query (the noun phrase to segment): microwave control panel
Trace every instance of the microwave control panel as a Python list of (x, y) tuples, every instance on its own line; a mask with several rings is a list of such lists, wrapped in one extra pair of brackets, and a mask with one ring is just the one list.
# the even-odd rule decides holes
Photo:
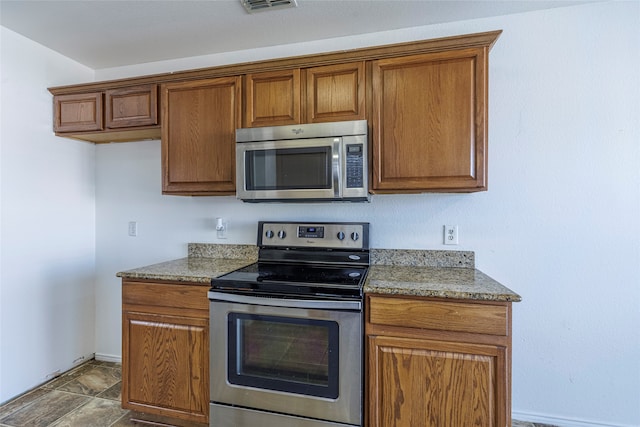
[(346, 188), (362, 188), (364, 185), (364, 153), (363, 144), (346, 144)]

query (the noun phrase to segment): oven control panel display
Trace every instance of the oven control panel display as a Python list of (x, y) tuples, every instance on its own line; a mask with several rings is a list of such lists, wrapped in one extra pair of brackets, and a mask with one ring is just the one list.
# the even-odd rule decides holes
[(298, 226), (298, 238), (324, 238), (324, 226)]
[(360, 250), (369, 248), (368, 237), (369, 223), (299, 223), (277, 222), (259, 222), (258, 239), (258, 246), (283, 247), (315, 247), (341, 249), (356, 249)]

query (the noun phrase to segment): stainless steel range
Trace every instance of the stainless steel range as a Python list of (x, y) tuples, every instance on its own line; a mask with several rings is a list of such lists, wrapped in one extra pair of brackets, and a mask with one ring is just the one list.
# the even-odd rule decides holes
[(256, 263), (214, 279), (209, 293), (210, 305), (210, 427), (314, 427), (361, 426), (363, 417), (363, 341), (362, 288), (369, 265), (369, 223), (320, 223), (258, 222), (259, 257)]

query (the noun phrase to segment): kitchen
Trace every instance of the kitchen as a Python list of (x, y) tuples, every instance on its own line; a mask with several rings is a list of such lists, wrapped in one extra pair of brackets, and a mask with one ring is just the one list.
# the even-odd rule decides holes
[[(513, 418), (563, 425), (640, 425), (638, 406), (640, 344), (637, 330), (640, 280), (638, 212), (640, 206), (638, 160), (638, 2), (597, 2), (549, 10), (456, 22), (293, 46), (286, 49), (270, 48), (120, 68), (92, 70), (2, 28), (2, 272), (0, 358), (0, 402), (45, 381), (48, 374), (69, 368), (76, 358), (93, 354), (105, 360), (118, 360), (121, 353), (119, 271), (185, 256), (188, 242), (254, 243), (257, 220), (317, 218), (327, 221), (352, 220), (372, 223), (372, 248), (443, 249), (442, 225), (459, 224), (459, 250), (475, 250), (477, 267), (524, 297), (513, 311)], [(503, 29), (489, 56), (489, 191), (471, 194), (374, 195), (369, 204), (294, 205), (241, 203), (233, 197), (184, 198), (161, 195), (160, 146), (158, 140), (97, 146), (54, 137), (51, 132), (51, 98), (46, 87), (161, 72), (273, 57), (470, 33)], [(227, 239), (216, 239), (215, 217), (228, 219)], [(138, 237), (127, 236), (128, 222), (138, 221)]]

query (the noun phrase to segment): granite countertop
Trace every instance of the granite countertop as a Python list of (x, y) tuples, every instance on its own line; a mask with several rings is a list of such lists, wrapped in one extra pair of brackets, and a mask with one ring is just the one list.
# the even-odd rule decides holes
[(520, 296), (511, 290), (475, 268), (378, 265), (374, 265), (370, 267), (364, 289), (364, 293), (420, 296), (444, 298), (492, 301), (505, 301), (516, 302), (521, 300)]
[[(468, 251), (444, 251), (371, 249), (371, 264), (364, 288), (365, 293), (418, 296), (475, 300), (516, 302), (522, 300), (519, 295), (475, 268), (474, 252)], [(222, 245), (190, 243), (188, 251), (188, 257), (116, 273), (118, 277), (129, 279), (158, 280), (210, 284), (211, 279), (257, 261), (258, 248), (252, 245)]]
[(249, 260), (233, 259), (200, 258), (187, 257), (151, 265), (117, 273), (118, 277), (129, 279), (158, 280), (211, 284), (211, 279), (254, 262)]
[(371, 249), (371, 264), (364, 287), (364, 293), (417, 296), (492, 301), (503, 301), (516, 302), (522, 300), (519, 295), (475, 268), (475, 253), (470, 251), (411, 250)]
[(252, 263), (257, 260), (258, 251), (255, 245), (230, 245), (188, 244), (188, 257), (155, 264), (126, 271), (118, 272), (116, 276), (127, 279), (158, 280), (211, 284), (211, 279)]

